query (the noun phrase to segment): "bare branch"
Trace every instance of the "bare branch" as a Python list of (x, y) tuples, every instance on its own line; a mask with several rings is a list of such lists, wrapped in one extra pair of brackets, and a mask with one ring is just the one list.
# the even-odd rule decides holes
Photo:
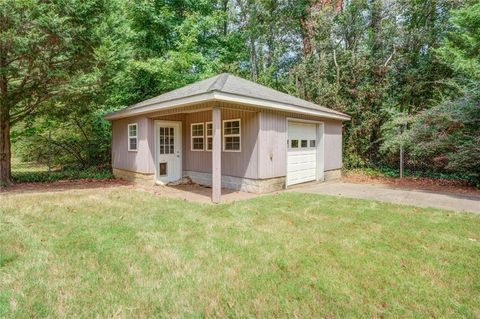
[(333, 53), (333, 58), (336, 70), (336, 81), (337, 87), (340, 83), (340, 70), (339, 66), (337, 62), (336, 55), (336, 51), (334, 48)]
[(388, 64), (391, 60), (396, 52), (395, 46), (394, 48), (393, 46), (393, 50), (391, 54), (388, 58), (384, 64), (384, 67), (387, 67)]
[(36, 99), (36, 101), (17, 112), (10, 115), (11, 121), (12, 124), (16, 123), (21, 120), (34, 111), (39, 104), (45, 101), (51, 97), (51, 95), (47, 93), (43, 96)]

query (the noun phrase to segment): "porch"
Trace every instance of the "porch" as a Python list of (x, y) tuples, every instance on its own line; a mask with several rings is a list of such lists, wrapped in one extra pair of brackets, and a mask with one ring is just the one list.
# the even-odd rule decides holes
[[(259, 125), (257, 110), (250, 108), (240, 108), (236, 105), (230, 107), (224, 103), (210, 103), (189, 106), (147, 115), (149, 121), (153, 131), (148, 135), (153, 136), (153, 142), (150, 146), (154, 169), (154, 178), (157, 186), (163, 187), (186, 176), (190, 177), (197, 185), (167, 186), (174, 197), (195, 199), (201, 202), (207, 200), (216, 203), (239, 199), (250, 198), (245, 191), (245, 185), (254, 184), (258, 177), (258, 164), (257, 144)], [(247, 191), (255, 192), (255, 185)], [(165, 188), (159, 188), (158, 192), (166, 192)]]
[[(177, 199), (204, 204), (212, 204), (212, 189), (209, 187), (196, 184), (191, 184), (172, 186), (157, 185), (153, 186), (139, 185), (137, 183), (137, 187), (143, 190), (165, 198)], [(231, 203), (236, 201), (252, 199), (263, 195), (233, 190), (232, 189), (222, 188), (221, 191), (221, 203)]]

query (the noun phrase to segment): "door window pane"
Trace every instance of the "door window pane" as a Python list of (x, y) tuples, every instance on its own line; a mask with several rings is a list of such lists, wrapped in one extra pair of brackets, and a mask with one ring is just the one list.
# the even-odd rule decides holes
[(175, 150), (175, 143), (174, 128), (164, 127), (160, 127), (159, 134), (159, 150), (160, 154), (173, 154)]

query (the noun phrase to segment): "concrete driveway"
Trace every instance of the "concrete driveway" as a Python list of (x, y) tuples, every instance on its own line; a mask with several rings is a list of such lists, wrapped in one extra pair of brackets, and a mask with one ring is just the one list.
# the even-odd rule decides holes
[(313, 193), (363, 199), (367, 199), (422, 207), (429, 207), (447, 209), (457, 211), (466, 211), (480, 213), (480, 196), (474, 195), (467, 195), (451, 193), (442, 193), (426, 190), (395, 188), (387, 185), (373, 184), (358, 184), (339, 181), (330, 181), (323, 183), (310, 183), (290, 188), (289, 191), (298, 192)]

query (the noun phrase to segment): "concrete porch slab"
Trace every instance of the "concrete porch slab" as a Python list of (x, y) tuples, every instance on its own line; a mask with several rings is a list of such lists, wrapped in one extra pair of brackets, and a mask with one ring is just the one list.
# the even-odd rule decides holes
[[(212, 188), (203, 186), (196, 184), (185, 184), (187, 185), (167, 186), (158, 185), (152, 186), (139, 185), (136, 187), (155, 194), (159, 196), (168, 198), (186, 200), (188, 201), (206, 204), (212, 204), (211, 197)], [(229, 203), (240, 200), (252, 199), (261, 195), (256, 194), (226, 189), (222, 189), (222, 194), (221, 203)]]

